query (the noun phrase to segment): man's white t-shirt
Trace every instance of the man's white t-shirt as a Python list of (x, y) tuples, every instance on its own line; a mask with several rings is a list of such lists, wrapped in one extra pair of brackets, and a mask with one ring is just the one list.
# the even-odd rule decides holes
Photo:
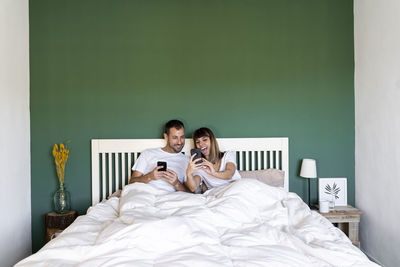
[[(183, 184), (186, 180), (186, 169), (190, 158), (182, 153), (170, 153), (166, 152), (160, 148), (154, 148), (152, 149), (148, 149), (142, 152), (132, 168), (133, 171), (138, 171), (145, 175), (153, 171), (156, 166), (158, 161), (163, 161), (167, 162), (167, 169), (170, 169), (175, 172), (178, 176), (178, 180)], [(162, 179), (152, 180), (149, 183), (154, 185), (160, 189), (171, 191), (176, 191), (174, 187), (170, 184)]]
[[(227, 180), (219, 178), (217, 178), (200, 169), (201, 170), (196, 170), (193, 174), (193, 176), (198, 175), (201, 177), (201, 184), (203, 181), (206, 185), (208, 189), (221, 186), (229, 183), (235, 180), (237, 180), (241, 179), (241, 177), (237, 169), (235, 171), (231, 179)], [(225, 171), (227, 162), (233, 163), (236, 167), (236, 153), (232, 151), (228, 151), (226, 152), (225, 152), (221, 160), (219, 171)]]

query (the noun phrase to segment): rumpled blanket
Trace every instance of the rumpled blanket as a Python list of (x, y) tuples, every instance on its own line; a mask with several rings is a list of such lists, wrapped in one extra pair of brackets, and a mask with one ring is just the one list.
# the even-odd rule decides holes
[(120, 198), (113, 197), (90, 208), (86, 215), (78, 217), (74, 223), (35, 254), (19, 262), (16, 266), (168, 266), (349, 266), (378, 266), (372, 262), (338, 229), (322, 216), (311, 210), (295, 193), (287, 193), (283, 189), (272, 187), (252, 179), (241, 179), (228, 185), (210, 190), (203, 194), (194, 194), (182, 192), (166, 192), (148, 184), (136, 183), (127, 185), (123, 190)]

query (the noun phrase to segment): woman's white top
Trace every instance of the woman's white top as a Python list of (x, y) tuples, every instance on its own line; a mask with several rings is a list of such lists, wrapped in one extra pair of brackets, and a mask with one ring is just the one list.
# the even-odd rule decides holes
[[(231, 179), (227, 180), (219, 178), (217, 178), (200, 169), (201, 170), (197, 170), (193, 173), (193, 177), (197, 175), (201, 177), (201, 183), (205, 183), (208, 188), (209, 189), (220, 186), (225, 185), (235, 180), (237, 180), (241, 179), (241, 177), (239, 173), (236, 169)], [(227, 162), (228, 163), (232, 163), (236, 166), (236, 153), (232, 151), (226, 151), (222, 157), (220, 167), (218, 171), (225, 171)]]

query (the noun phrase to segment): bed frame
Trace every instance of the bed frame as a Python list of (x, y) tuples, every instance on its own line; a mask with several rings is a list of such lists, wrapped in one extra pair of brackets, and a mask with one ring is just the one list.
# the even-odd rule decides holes
[[(96, 204), (118, 189), (120, 189), (126, 185), (131, 175), (131, 168), (142, 151), (149, 148), (162, 147), (166, 145), (164, 139), (94, 139), (91, 141), (92, 181), (92, 205)], [(218, 143), (221, 151), (235, 151), (237, 158), (237, 166), (239, 170), (260, 170), (270, 168), (275, 168), (285, 171), (284, 184), (284, 189), (289, 192), (289, 166), (288, 162), (289, 156), (288, 138), (217, 138)], [(194, 147), (192, 139), (186, 139), (182, 152), (186, 154), (190, 154), (190, 149)]]

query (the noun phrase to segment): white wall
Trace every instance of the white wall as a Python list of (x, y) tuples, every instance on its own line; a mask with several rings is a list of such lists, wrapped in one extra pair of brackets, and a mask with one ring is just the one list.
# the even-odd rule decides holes
[(360, 236), (362, 249), (370, 256), (385, 266), (399, 266), (400, 262), (400, 105), (400, 0), (354, 0), (355, 24), (355, 112), (356, 178), (356, 205), (365, 213), (362, 217), (360, 228)]
[(0, 210), (2, 215), (0, 222), (0, 266), (10, 266), (31, 253), (31, 209), (30, 176), (30, 135), (29, 100), (29, 37), (28, 0), (0, 0), (0, 7)]

